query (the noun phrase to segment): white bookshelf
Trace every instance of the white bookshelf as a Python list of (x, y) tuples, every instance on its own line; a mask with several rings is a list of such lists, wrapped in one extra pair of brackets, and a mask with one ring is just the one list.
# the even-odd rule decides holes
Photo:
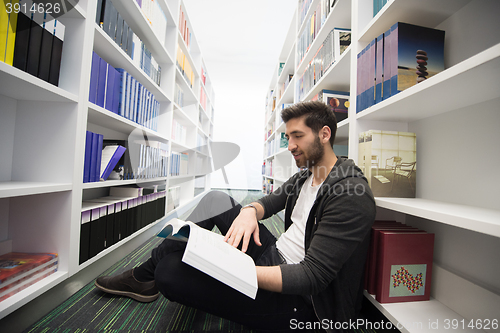
[[(110, 0), (128, 24), (147, 46), (161, 67), (161, 85), (157, 84), (137, 66), (130, 58), (95, 22), (97, 0), (85, 0), (59, 19), (66, 26), (59, 83), (57, 87), (6, 64), (0, 61), (0, 80), (5, 83), (0, 86), (0, 154), (2, 158), (0, 162), (0, 254), (11, 252), (55, 252), (59, 254), (59, 267), (57, 272), (0, 303), (0, 319), (82, 271), (126, 244), (153, 235), (162, 219), (156, 221), (101, 252), (84, 263), (79, 264), (80, 219), (82, 201), (108, 195), (110, 187), (128, 185), (164, 185), (167, 189), (180, 185), (180, 205), (174, 211), (166, 212), (166, 216), (182, 211), (210, 189), (210, 174), (196, 172), (196, 160), (205, 165), (211, 165), (211, 153), (197, 153), (197, 133), (201, 133), (209, 143), (213, 133), (214, 94), (212, 85), (204, 86), (200, 78), (203, 59), (193, 31), (191, 45), (187, 47), (178, 30), (180, 6), (184, 8), (182, 0), (157, 0), (165, 14), (167, 21), (164, 41), (152, 28), (136, 1)], [(136, 133), (147, 135), (148, 139), (166, 143), (169, 151), (188, 151), (190, 157), (187, 175), (159, 177), (150, 179), (111, 180), (83, 184), (83, 167), (86, 129), (103, 134), (105, 139), (125, 140)], [(89, 102), (89, 91), (92, 51), (116, 68), (123, 68), (149, 90), (160, 103), (157, 131), (142, 126)], [(181, 46), (194, 72), (193, 87), (188, 85), (176, 65), (177, 44)], [(172, 125), (174, 119), (188, 128), (185, 142), (175, 142), (172, 138)], [(174, 104), (174, 84), (179, 84), (184, 92), (184, 107)], [(205, 111), (200, 105), (200, 89), (205, 89), (209, 107)]]
[[(427, 302), (417, 302), (380, 304), (370, 294), (364, 294), (394, 325), (403, 323), (402, 332), (429, 332), (444, 331), (443, 321), (456, 319), (460, 324), (453, 331), (470, 332), (469, 320), (500, 320), (500, 283), (497, 278), (500, 273), (497, 254), (500, 249), (500, 211), (498, 205), (500, 176), (494, 171), (500, 160), (495, 138), (500, 121), (498, 110), (500, 75), (500, 23), (496, 16), (500, 11), (500, 2), (493, 0), (390, 0), (373, 18), (373, 0), (338, 1), (302, 60), (297, 59), (297, 44), (306, 23), (299, 23), (299, 7), (293, 19), (277, 63), (285, 62), (282, 77), (272, 76), (267, 96), (276, 96), (276, 105), (298, 102), (296, 87), (297, 82), (329, 31), (335, 27), (352, 29), (352, 44), (301, 100), (309, 100), (323, 89), (350, 91), (349, 118), (338, 124), (336, 144), (348, 145), (348, 154), (356, 163), (358, 155), (358, 134), (369, 129), (407, 131), (417, 133), (418, 174), (416, 199), (376, 197), (378, 218), (393, 219), (436, 234), (431, 299)], [(357, 55), (372, 40), (387, 30), (396, 22), (405, 22), (445, 30), (445, 70), (426, 80), (356, 114)], [(263, 175), (263, 181), (273, 180), (275, 190), (292, 174), (280, 171), (295, 165), (287, 150), (267, 156), (267, 144), (285, 130), (278, 113), (267, 98), (265, 134), (274, 123), (273, 132), (264, 143), (264, 163), (273, 163), (274, 175)], [(278, 92), (286, 74), (295, 74), (289, 86), (280, 96)], [(314, 0), (306, 16), (307, 21), (319, 2)], [(429, 322), (440, 322), (439, 329), (429, 327)]]

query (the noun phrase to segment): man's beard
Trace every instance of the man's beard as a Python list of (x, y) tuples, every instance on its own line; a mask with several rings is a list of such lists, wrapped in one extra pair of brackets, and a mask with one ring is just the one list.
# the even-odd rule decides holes
[(323, 145), (322, 145), (319, 137), (316, 137), (311, 149), (307, 152), (307, 156), (305, 156), (305, 152), (303, 152), (303, 154), (306, 158), (306, 160), (302, 164), (300, 160), (296, 160), (297, 167), (302, 168), (310, 168), (315, 166), (316, 165), (323, 159), (324, 155), (324, 149)]

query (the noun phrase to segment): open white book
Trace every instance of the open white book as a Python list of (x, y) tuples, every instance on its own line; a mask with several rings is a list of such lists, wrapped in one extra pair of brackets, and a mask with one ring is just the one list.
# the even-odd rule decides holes
[(258, 287), (255, 264), (252, 258), (246, 254), (226, 243), (223, 236), (208, 230), (204, 229), (189, 221), (184, 221), (174, 218), (166, 223), (164, 227), (157, 236), (187, 242), (187, 245), (182, 260), (185, 263), (209, 275), (255, 300)]

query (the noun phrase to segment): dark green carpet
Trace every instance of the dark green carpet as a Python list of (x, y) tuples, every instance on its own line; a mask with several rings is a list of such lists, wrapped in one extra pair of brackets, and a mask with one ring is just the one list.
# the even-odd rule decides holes
[[(254, 332), (241, 325), (168, 300), (161, 295), (157, 301), (145, 304), (137, 302), (125, 297), (117, 297), (101, 292), (91, 282), (24, 332), (59, 332), (64, 333), (103, 332), (107, 333), (116, 332), (245, 332)], [(158, 237), (154, 237), (101, 274), (104, 275), (113, 275), (137, 266), (148, 259), (152, 249), (158, 245), (163, 239)], [(276, 237), (283, 232), (283, 225), (279, 217), (273, 217), (263, 222)], [(249, 203), (263, 195), (257, 191), (244, 191), (238, 198), (241, 204)], [(189, 211), (179, 218), (187, 218)], [(232, 191), (233, 196), (236, 191)]]

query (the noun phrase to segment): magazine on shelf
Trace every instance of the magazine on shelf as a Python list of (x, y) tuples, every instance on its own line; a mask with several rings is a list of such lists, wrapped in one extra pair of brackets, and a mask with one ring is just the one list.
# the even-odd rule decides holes
[(174, 218), (166, 223), (164, 227), (157, 236), (172, 239), (179, 241), (187, 242), (187, 244), (182, 260), (185, 263), (207, 274), (253, 299), (255, 298), (258, 289), (255, 265), (253, 259), (249, 256), (225, 242), (222, 235), (213, 232), (202, 228), (192, 222), (179, 220)]

